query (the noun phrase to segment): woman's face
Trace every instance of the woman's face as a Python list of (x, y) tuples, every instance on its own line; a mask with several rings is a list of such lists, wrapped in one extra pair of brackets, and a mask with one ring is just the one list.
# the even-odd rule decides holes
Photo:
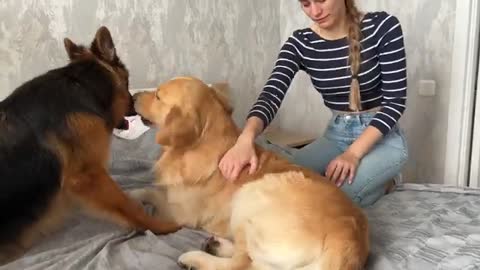
[(317, 24), (320, 28), (325, 29), (330, 29), (343, 22), (346, 16), (346, 11), (345, 0), (299, 0), (302, 8), (306, 15)]

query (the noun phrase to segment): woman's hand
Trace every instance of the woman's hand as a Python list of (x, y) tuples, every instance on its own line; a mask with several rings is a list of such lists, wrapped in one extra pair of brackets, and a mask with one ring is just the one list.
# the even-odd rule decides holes
[(349, 184), (352, 184), (361, 159), (362, 159), (383, 136), (381, 132), (376, 128), (372, 126), (368, 126), (356, 141), (342, 154), (337, 157), (328, 164), (326, 172), (326, 177), (333, 182), (339, 187), (341, 187), (347, 179)]
[(329, 180), (333, 182), (340, 188), (348, 178), (348, 184), (353, 184), (353, 180), (360, 161), (359, 157), (350, 151), (346, 151), (330, 162), (327, 168), (326, 172), (326, 176)]
[(219, 168), (222, 173), (224, 177), (231, 181), (236, 180), (238, 176), (243, 169), (246, 165), (250, 165), (249, 173), (252, 174), (256, 171), (258, 163), (258, 159), (255, 150), (254, 141), (250, 138), (240, 136), (237, 141), (235, 145), (227, 151), (220, 161)]

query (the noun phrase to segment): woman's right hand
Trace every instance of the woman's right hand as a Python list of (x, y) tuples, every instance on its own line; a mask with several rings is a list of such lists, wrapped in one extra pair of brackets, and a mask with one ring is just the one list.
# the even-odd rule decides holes
[(246, 165), (250, 165), (249, 172), (251, 175), (256, 171), (258, 164), (258, 158), (255, 151), (255, 145), (252, 139), (240, 136), (234, 146), (227, 151), (220, 161), (219, 168), (222, 173), (224, 177), (231, 181), (236, 180), (240, 173)]

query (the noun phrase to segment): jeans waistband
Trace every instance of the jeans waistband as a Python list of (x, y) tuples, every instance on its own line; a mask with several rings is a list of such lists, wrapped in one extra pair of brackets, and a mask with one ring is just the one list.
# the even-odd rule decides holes
[(380, 109), (378, 108), (374, 108), (368, 110), (357, 112), (349, 112), (332, 110), (332, 120), (336, 120), (343, 119), (345, 120), (356, 119), (360, 120), (362, 122), (371, 120), (377, 113)]
[(364, 115), (366, 116), (371, 115), (375, 115), (379, 110), (380, 112), (381, 107), (375, 107), (367, 110), (356, 112), (340, 111), (331, 109), (333, 115), (336, 116), (347, 116)]

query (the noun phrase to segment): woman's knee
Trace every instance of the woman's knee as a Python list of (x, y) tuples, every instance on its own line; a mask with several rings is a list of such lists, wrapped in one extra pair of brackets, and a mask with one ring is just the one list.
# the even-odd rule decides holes
[(256, 140), (257, 145), (261, 146), (264, 150), (270, 151), (283, 157), (284, 158), (291, 160), (294, 153), (296, 149), (289, 147), (276, 144), (270, 141), (264, 136), (260, 135)]
[(402, 150), (390, 152), (389, 158), (385, 158), (382, 163), (371, 159), (361, 165), (355, 178), (352, 185), (345, 184), (342, 188), (349, 196), (356, 203), (363, 207), (369, 206), (377, 201), (386, 193), (386, 187), (394, 178), (400, 174), (408, 159), (408, 153)]
[(353, 198), (352, 199), (356, 204), (362, 208), (365, 208), (370, 206), (377, 202), (380, 199), (386, 194), (385, 189), (384, 187), (380, 186), (375, 189), (367, 190), (366, 190), (360, 194), (358, 194)]
[(341, 149), (334, 142), (327, 139), (323, 137), (321, 137), (309, 145), (294, 152), (291, 157), (291, 161), (296, 164), (310, 169), (315, 171), (320, 174), (324, 174), (329, 162), (342, 153)]

